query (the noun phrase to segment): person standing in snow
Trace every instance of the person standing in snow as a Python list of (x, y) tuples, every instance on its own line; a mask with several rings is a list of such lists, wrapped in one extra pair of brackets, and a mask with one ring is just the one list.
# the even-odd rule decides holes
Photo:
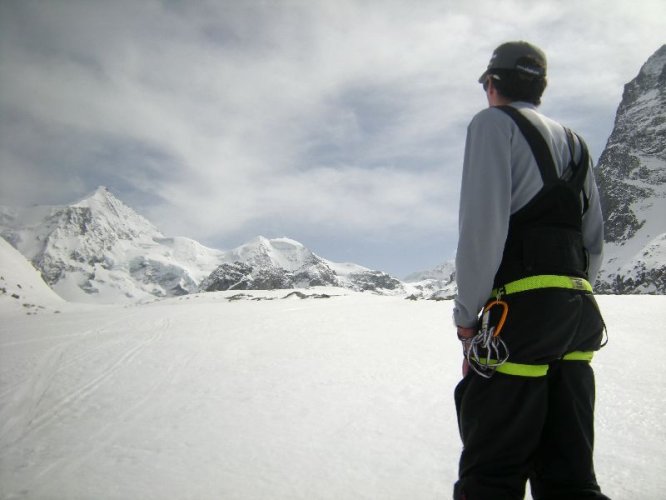
[(603, 226), (599, 198), (585, 144), (576, 134), (536, 111), (546, 86), (546, 56), (540, 49), (526, 42), (509, 42), (498, 46), (480, 80), (490, 106), (476, 115), (468, 126), (462, 179), (456, 271), (458, 290), (454, 308), (454, 320), (464, 351), (463, 378), (455, 390), (455, 401), (463, 447), (453, 498), (468, 500), (523, 499), (528, 479), (534, 499), (606, 499), (596, 481), (593, 462), (594, 375), (590, 363), (593, 353), (601, 347), (605, 327), (591, 290), (602, 260)]

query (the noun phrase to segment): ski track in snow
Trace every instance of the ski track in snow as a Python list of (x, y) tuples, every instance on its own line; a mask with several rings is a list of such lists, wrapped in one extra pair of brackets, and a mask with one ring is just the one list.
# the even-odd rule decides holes
[[(151, 498), (296, 499), (364, 499), (429, 500), (450, 497), (460, 450), (452, 393), (459, 379), (460, 351), (450, 320), (451, 302), (416, 301), (354, 293), (329, 299), (242, 301), (228, 302), (224, 292), (127, 307), (71, 308), (59, 315), (4, 313), (0, 327), (0, 499), (94, 498), (99, 499)], [(606, 493), (614, 499), (661, 499), (666, 485), (664, 373), (657, 361), (666, 357), (666, 344), (660, 331), (666, 319), (666, 297), (599, 297), (609, 329), (610, 343), (593, 360), (597, 377), (597, 475)]]

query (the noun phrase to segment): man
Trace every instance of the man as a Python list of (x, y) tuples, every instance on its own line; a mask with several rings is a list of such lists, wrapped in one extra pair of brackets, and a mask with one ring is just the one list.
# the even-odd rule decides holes
[[(498, 46), (480, 79), (490, 106), (476, 115), (468, 127), (460, 202), (459, 239), (456, 261), (458, 291), (453, 314), (466, 357), (463, 363), (464, 378), (456, 388), (455, 398), (463, 449), (453, 498), (469, 500), (523, 499), (528, 478), (535, 500), (606, 499), (596, 481), (593, 462), (594, 376), (589, 361), (602, 342), (604, 324), (591, 291), (602, 259), (603, 229), (598, 194), (584, 141), (556, 122), (536, 112), (546, 85), (546, 57), (540, 49), (525, 42), (511, 42)], [(478, 318), (486, 303), (490, 311), (480, 326)]]

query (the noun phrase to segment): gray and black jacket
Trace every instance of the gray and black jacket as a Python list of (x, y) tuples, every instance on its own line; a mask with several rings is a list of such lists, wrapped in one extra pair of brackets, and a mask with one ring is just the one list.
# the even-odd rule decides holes
[[(459, 221), (459, 239), (456, 260), (456, 275), (458, 290), (454, 310), (455, 325), (470, 327), (475, 325), (478, 313), (489, 298), (503, 256), (511, 216), (527, 205), (544, 187), (542, 177), (531, 149), (515, 122), (503, 111), (491, 107), (477, 114), (468, 127), (461, 193)], [(603, 224), (598, 194), (592, 171), (589, 167), (583, 188), (587, 208), (582, 217), (582, 241), (588, 258), (586, 275), (593, 284), (601, 264), (603, 244)], [(572, 157), (564, 127), (558, 123), (537, 112), (534, 106), (527, 103), (511, 103), (537, 128), (546, 141), (559, 176), (565, 176)], [(580, 144), (576, 144), (573, 161), (579, 161), (581, 154)]]

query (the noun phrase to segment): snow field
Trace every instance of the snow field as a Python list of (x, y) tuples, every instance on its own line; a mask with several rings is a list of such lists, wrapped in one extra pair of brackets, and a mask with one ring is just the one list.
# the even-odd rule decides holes
[[(451, 302), (415, 301), (342, 291), (329, 299), (282, 299), (289, 291), (252, 292), (253, 296), (276, 300), (228, 300), (234, 293), (225, 292), (188, 296), (136, 306), (70, 307), (58, 314), (42, 313), (31, 315), (2, 308), (0, 327), (0, 498), (195, 499), (364, 499), (431, 500), (450, 497), (460, 450), (452, 393), (460, 375), (460, 349), (451, 324)], [(666, 300), (663, 296), (619, 297), (599, 297), (610, 330), (610, 343), (594, 360), (597, 376), (597, 474), (606, 493), (613, 499), (662, 499), (666, 481), (664, 374), (658, 362), (666, 357), (666, 344), (660, 330), (666, 319)], [(329, 288), (315, 292), (334, 294)]]

